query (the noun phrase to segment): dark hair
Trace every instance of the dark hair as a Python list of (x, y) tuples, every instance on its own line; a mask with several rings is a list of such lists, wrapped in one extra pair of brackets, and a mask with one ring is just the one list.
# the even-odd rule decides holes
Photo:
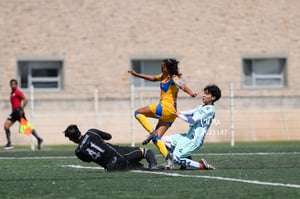
[(78, 125), (71, 124), (73, 125), (69, 125), (65, 131), (64, 130), (65, 137), (68, 137), (70, 139), (78, 139), (80, 137), (81, 133), (77, 126)]
[(216, 98), (215, 99), (213, 102), (214, 102), (220, 99), (221, 97), (221, 91), (219, 87), (215, 84), (210, 84), (206, 86), (203, 90), (204, 91), (208, 91), (208, 93), (209, 93)]
[(15, 79), (11, 79), (10, 82), (10, 84), (14, 82), (17, 84), (18, 84), (18, 81)]
[(178, 67), (179, 61), (178, 61), (175, 59), (164, 59), (163, 62), (165, 65), (168, 71), (171, 76), (174, 75), (176, 75), (180, 77), (182, 75), (179, 71)]

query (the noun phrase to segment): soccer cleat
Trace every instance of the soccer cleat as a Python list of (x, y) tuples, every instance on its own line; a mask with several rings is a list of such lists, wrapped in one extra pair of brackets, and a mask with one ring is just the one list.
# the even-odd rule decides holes
[(171, 170), (174, 169), (174, 164), (172, 160), (171, 158), (170, 160), (169, 156), (166, 160), (167, 162), (165, 166), (166, 171), (167, 170)]
[(174, 164), (167, 163), (165, 166), (165, 169), (168, 170), (173, 170), (174, 168)]
[(174, 169), (174, 164), (172, 160), (173, 158), (173, 154), (169, 152), (167, 155), (166, 160), (166, 162), (165, 169), (170, 170)]
[(165, 168), (165, 166), (161, 165), (153, 165), (149, 167), (149, 170), (152, 171), (163, 171)]
[(148, 144), (152, 139), (158, 136), (157, 132), (155, 131), (154, 131), (148, 135), (148, 137), (141, 143), (144, 145)]
[(44, 139), (40, 138), (38, 140), (38, 149), (41, 150), (42, 146), (43, 140)]
[(213, 170), (216, 168), (212, 166), (213, 165), (208, 164), (206, 160), (205, 159), (201, 159), (199, 162), (200, 166), (200, 170)]
[(12, 144), (8, 143), (4, 146), (5, 151), (6, 150), (10, 150), (14, 148)]

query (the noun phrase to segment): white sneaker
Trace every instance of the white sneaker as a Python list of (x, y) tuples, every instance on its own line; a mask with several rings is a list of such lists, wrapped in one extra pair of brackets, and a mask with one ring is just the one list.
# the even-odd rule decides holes
[(170, 170), (174, 169), (174, 164), (171, 157), (170, 156), (169, 154), (166, 160), (166, 162), (165, 169)]

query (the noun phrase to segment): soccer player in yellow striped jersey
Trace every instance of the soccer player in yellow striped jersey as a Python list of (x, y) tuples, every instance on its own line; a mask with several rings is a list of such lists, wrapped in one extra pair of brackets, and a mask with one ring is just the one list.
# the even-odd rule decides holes
[[(161, 88), (160, 98), (159, 102), (151, 105), (140, 108), (135, 111), (135, 117), (140, 123), (150, 134), (143, 142), (144, 145), (148, 143), (152, 140), (164, 158), (167, 159), (168, 157), (168, 151), (165, 145), (161, 140), (161, 138), (169, 128), (176, 119), (176, 115), (174, 114), (176, 111), (177, 96), (180, 88), (181, 89), (192, 97), (196, 97), (198, 93), (194, 93), (182, 80), (178, 68), (179, 61), (175, 59), (164, 59), (161, 64), (162, 73), (155, 76), (138, 73), (132, 69), (127, 72), (134, 76), (140, 78), (150, 81), (160, 81), (160, 90)], [(159, 120), (154, 130), (152, 126), (147, 118), (147, 117), (156, 118)]]

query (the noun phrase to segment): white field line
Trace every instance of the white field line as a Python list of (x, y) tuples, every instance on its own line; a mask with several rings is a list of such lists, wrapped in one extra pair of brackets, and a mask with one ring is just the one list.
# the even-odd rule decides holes
[(94, 167), (96, 166), (92, 167), (87, 166), (75, 165), (59, 165), (64, 168), (66, 167), (69, 168), (83, 169), (87, 169), (100, 170), (104, 170), (104, 168), (99, 166), (100, 167)]
[(0, 157), (0, 160), (34, 160), (49, 159), (72, 159), (77, 157), (74, 156), (47, 156), (43, 157)]
[(220, 156), (228, 155), (226, 156), (245, 156), (250, 155), (248, 156), (255, 155), (300, 155), (300, 152), (256, 152), (252, 153), (250, 152), (248, 153), (204, 153), (192, 154), (192, 156), (201, 156), (206, 155), (217, 156), (221, 155)]
[[(239, 182), (243, 183), (260, 185), (275, 186), (292, 188), (296, 188), (299, 189), (300, 187), (300, 185), (296, 184), (288, 184), (280, 183), (268, 182), (253, 180), (248, 180), (232, 178), (215, 176), (211, 176), (193, 175), (187, 175), (176, 173), (164, 172), (144, 171), (137, 170), (133, 170), (129, 172), (138, 173), (146, 173), (151, 174), (168, 176), (175, 177), (195, 178), (201, 178), (208, 179), (219, 180), (235, 182)], [(66, 167), (80, 169), (88, 169), (103, 170), (103, 168), (101, 167), (89, 167), (77, 165), (61, 165), (62, 167)]]

